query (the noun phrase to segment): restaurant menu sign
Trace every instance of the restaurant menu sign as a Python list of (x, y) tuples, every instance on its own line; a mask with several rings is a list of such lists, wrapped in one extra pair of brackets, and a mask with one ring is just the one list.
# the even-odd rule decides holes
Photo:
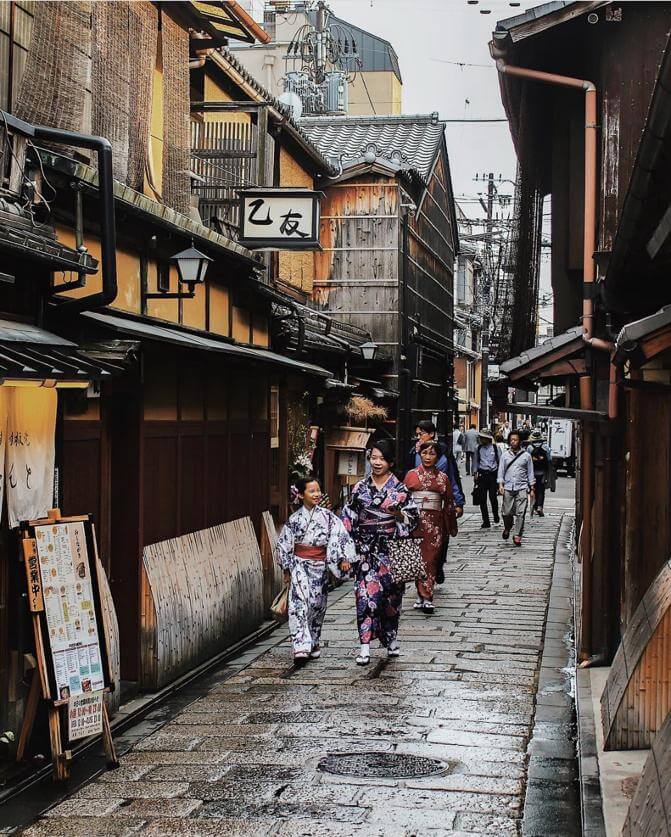
[(75, 696), (100, 690), (105, 687), (100, 642), (95, 610), (90, 561), (83, 522), (63, 522), (35, 526), (35, 536), (43, 599), (58, 699), (67, 699)]
[(81, 738), (101, 734), (103, 730), (103, 689), (95, 692), (81, 694), (70, 698), (68, 706), (68, 740), (72, 741)]
[(319, 248), (320, 202), (321, 192), (305, 189), (255, 189), (241, 190), (240, 195), (240, 228), (239, 243), (251, 249), (314, 250)]

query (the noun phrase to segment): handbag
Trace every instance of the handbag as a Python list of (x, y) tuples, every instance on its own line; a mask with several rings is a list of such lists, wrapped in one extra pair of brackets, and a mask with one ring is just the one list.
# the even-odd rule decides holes
[(480, 481), (476, 481), (474, 485), (472, 493), (472, 501), (475, 506), (480, 506), (485, 498), (485, 493)]
[(277, 621), (282, 622), (288, 618), (288, 600), (289, 586), (287, 583), (275, 597), (270, 607), (271, 614)]
[(388, 546), (390, 572), (396, 584), (403, 584), (420, 579), (426, 578), (426, 571), (421, 554), (421, 538), (404, 537), (389, 539)]

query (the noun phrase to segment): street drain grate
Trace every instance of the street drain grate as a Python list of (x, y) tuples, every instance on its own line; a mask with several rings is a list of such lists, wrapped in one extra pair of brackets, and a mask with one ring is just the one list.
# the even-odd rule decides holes
[(317, 766), (320, 771), (337, 775), (373, 778), (395, 778), (400, 779), (427, 776), (446, 771), (449, 765), (436, 759), (408, 754), (404, 754), (381, 752), (362, 752), (353, 754), (343, 753), (332, 754), (322, 759)]

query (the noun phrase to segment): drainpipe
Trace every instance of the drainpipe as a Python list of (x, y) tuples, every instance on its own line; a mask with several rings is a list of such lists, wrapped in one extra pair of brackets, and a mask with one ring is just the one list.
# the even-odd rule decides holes
[[(584, 205), (583, 284), (583, 309), (582, 318), (585, 343), (595, 349), (613, 351), (614, 345), (593, 337), (595, 267), (593, 256), (596, 249), (597, 153), (597, 96), (595, 84), (588, 80), (508, 65), (493, 41), (489, 48), (499, 73), (542, 83), (584, 91), (585, 97)], [(588, 660), (591, 654), (592, 636), (592, 572), (591, 562), (593, 485), (593, 434), (585, 423), (583, 436), (581, 479), (582, 483), (583, 516), (581, 536), (583, 608), (580, 655), (583, 661)], [(580, 393), (581, 409), (593, 410), (593, 385), (591, 372), (580, 378)], [(609, 391), (609, 408), (611, 403), (611, 395)], [(611, 383), (615, 380), (611, 372)]]
[(30, 124), (8, 113), (2, 112), (4, 122), (19, 133), (32, 138), (96, 151), (98, 163), (98, 184), (100, 203), (102, 291), (94, 294), (74, 299), (60, 301), (56, 310), (76, 313), (81, 311), (99, 308), (110, 305), (117, 297), (116, 244), (112, 158), (112, 147), (107, 138), (83, 134), (78, 132)]

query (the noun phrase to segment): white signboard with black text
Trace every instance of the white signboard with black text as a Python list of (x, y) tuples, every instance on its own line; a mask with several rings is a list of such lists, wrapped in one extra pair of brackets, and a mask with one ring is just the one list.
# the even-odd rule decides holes
[(319, 249), (320, 199), (323, 193), (305, 189), (278, 189), (249, 189), (240, 192), (240, 244), (250, 248), (291, 250)]

